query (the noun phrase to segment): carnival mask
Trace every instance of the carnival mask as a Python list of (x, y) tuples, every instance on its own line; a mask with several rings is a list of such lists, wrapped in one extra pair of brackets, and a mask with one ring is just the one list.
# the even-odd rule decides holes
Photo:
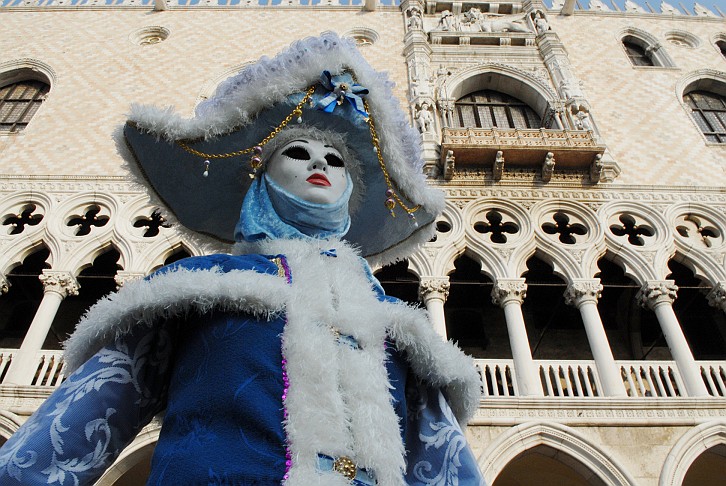
[(300, 138), (291, 141), (278, 148), (268, 162), (266, 171), (269, 178), (288, 192), (308, 202), (320, 204), (330, 204), (337, 202), (346, 191), (349, 175), (341, 155), (334, 147), (316, 139)]

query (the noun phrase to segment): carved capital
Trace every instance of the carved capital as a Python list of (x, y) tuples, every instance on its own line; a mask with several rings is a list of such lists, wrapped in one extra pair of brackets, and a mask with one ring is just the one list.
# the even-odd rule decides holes
[(677, 293), (678, 287), (675, 285), (673, 280), (666, 280), (662, 281), (649, 281), (644, 284), (636, 295), (637, 300), (641, 306), (652, 310), (658, 305), (663, 304), (667, 304), (671, 305), (677, 297)]
[(450, 283), (448, 277), (434, 277), (432, 278), (422, 278), (419, 284), (419, 296), (422, 301), (425, 302), (430, 299), (437, 297), (444, 301), (448, 298), (450, 287)]
[(39, 279), (43, 285), (44, 289), (44, 292), (52, 292), (57, 293), (63, 297), (74, 296), (78, 295), (80, 287), (75, 277), (69, 272), (65, 271), (43, 270), (42, 274), (39, 275)]
[(8, 292), (10, 287), (10, 283), (4, 275), (0, 274), (0, 294), (4, 294)]
[(566, 304), (578, 307), (583, 304), (588, 302), (596, 304), (601, 296), (603, 288), (599, 279), (590, 279), (588, 280), (581, 280), (573, 281), (567, 288), (564, 294)]
[(526, 296), (527, 285), (523, 279), (498, 279), (495, 284), (491, 292), (492, 302), (493, 303), (502, 307), (511, 302), (515, 302), (521, 304)]
[(710, 305), (714, 307), (719, 308), (726, 313), (726, 282), (718, 282), (714, 287), (706, 296), (707, 300)]
[(117, 286), (117, 289), (119, 289), (128, 282), (142, 278), (146, 275), (140, 272), (133, 272), (119, 271), (114, 277), (115, 282)]

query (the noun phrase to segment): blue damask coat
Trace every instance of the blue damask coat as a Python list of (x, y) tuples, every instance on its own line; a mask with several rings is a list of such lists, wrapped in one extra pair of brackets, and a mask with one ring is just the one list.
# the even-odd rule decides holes
[[(148, 484), (286, 485), (291, 486), (364, 484), (481, 485), (481, 476), (458, 423), (464, 424), (478, 407), (479, 379), (470, 359), (434, 333), (424, 312), (385, 296), (364, 261), (343, 242), (291, 240), (262, 242), (246, 249), (244, 256), (216, 255), (186, 259), (164, 268), (145, 280), (131, 283), (93, 306), (67, 344), (66, 358), (73, 373), (0, 450), (0, 484), (92, 484), (154, 416), (163, 412), (163, 426), (155, 450)], [(350, 457), (358, 469), (353, 482), (331, 469), (335, 458)]]

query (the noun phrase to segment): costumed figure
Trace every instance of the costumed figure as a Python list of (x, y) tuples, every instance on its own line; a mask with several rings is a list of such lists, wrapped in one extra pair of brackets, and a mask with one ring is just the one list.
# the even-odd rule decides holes
[(432, 236), (435, 219), (443, 207), (443, 195), (424, 183), (419, 133), (408, 124), (385, 76), (371, 69), (351, 42), (329, 33), (297, 42), (274, 58), (263, 58), (223, 83), (190, 120), (154, 107), (135, 107), (123, 133), (133, 165), (176, 220), (188, 229), (235, 243), (234, 252), (183, 259), (102, 299), (89, 310), (66, 345), (66, 361), (72, 374), (0, 450), (0, 485), (91, 485), (154, 416), (163, 414), (163, 423), (152, 461), (148, 485), (222, 484), (237, 485), (483, 485), (477, 465), (461, 430), (479, 405), (480, 384), (471, 359), (435, 334), (425, 312), (385, 295), (368, 266), (401, 259)]

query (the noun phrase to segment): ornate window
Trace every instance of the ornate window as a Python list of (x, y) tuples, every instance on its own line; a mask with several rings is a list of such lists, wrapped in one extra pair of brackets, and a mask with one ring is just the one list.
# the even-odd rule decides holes
[(726, 96), (708, 91), (697, 90), (689, 92), (683, 96), (683, 100), (691, 109), (691, 114), (696, 124), (701, 130), (709, 142), (720, 143), (726, 143)]
[(49, 85), (41, 81), (35, 80), (23, 80), (0, 87), (0, 133), (12, 133), (21, 131), (26, 127), (45, 99), (50, 87)]
[(490, 128), (494, 127), (506, 129), (513, 128), (529, 129), (542, 127), (542, 120), (531, 107), (518, 99), (500, 92), (489, 90), (483, 90), (472, 93), (461, 98), (455, 103), (454, 123), (457, 127)]
[[(623, 48), (633, 67), (663, 67), (667, 68), (676, 66), (657, 38), (645, 31), (638, 29), (628, 28), (621, 33), (621, 41)], [(671, 38), (676, 38), (688, 44), (694, 45), (698, 42), (694, 35), (687, 38), (682, 35), (678, 35), (678, 31), (671, 31)]]
[(635, 66), (653, 66), (655, 65), (651, 56), (647, 49), (640, 45), (632, 41), (632, 37), (628, 40), (623, 40), (623, 46), (631, 62)]

